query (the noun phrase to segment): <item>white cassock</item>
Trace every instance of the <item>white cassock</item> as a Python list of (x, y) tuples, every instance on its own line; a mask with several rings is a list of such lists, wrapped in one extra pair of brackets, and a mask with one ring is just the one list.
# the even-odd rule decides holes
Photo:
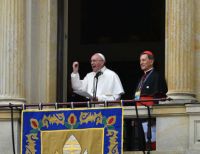
[[(98, 77), (98, 81), (96, 93), (96, 97), (98, 98), (98, 101), (106, 101), (119, 100), (121, 96), (124, 92), (121, 82), (117, 74), (113, 71), (109, 69), (108, 69), (104, 66), (100, 71), (103, 73)], [(87, 74), (83, 80), (80, 79), (79, 73), (72, 73), (71, 76), (72, 89), (75, 91), (83, 91), (88, 92), (93, 97), (94, 83), (96, 73), (95, 72), (91, 72)]]

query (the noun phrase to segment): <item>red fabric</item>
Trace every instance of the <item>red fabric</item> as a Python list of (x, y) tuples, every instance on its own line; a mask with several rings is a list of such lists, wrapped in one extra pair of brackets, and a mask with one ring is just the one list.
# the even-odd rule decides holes
[[(146, 101), (142, 102), (136, 102), (137, 107), (138, 106), (142, 106), (143, 104), (149, 106), (151, 106), (155, 104), (153, 101)], [(151, 96), (142, 96), (141, 95), (140, 100), (151, 100), (154, 98)]]
[[(156, 150), (156, 142), (151, 142), (151, 150)], [(146, 143), (146, 151), (148, 149), (147, 146), (148, 143)]]
[(156, 142), (152, 142), (151, 145), (152, 150), (156, 150)]

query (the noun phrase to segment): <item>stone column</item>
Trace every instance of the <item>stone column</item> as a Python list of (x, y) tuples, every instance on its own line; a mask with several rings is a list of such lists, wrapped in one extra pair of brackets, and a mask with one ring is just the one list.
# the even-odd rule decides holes
[[(25, 102), (25, 94), (24, 71), (25, 61), (24, 57), (25, 53), (25, 41), (24, 37), (25, 31), (24, 20), (25, 15), (24, 10), (25, 10), (24, 6), (25, 0), (0, 0), (0, 105), (5, 104), (11, 103), (15, 104), (19, 103), (20, 104)], [(0, 125), (1, 129), (0, 134), (1, 137), (0, 142), (0, 153), (14, 153), (13, 147), (12, 136), (13, 135), (15, 140), (15, 150), (16, 154), (18, 154), (20, 150), (19, 146), (20, 138), (20, 125), (19, 121), (20, 117), (20, 113), (15, 111), (13, 117), (13, 123), (14, 133), (12, 135), (11, 126), (11, 122), (10, 115), (11, 111), (5, 109), (0, 111)]]
[[(193, 6), (194, 8), (193, 0), (166, 0), (166, 44), (165, 42), (166, 48), (166, 56), (165, 54), (166, 62), (166, 77), (168, 84), (168, 96), (175, 99), (193, 100), (195, 98), (194, 89), (194, 43), (193, 36), (194, 38), (193, 13)], [(185, 101), (180, 101), (183, 102)]]
[(25, 101), (24, 77), (24, 48), (25, 50), (24, 43), (24, 33), (25, 29), (24, 24), (24, 19), (25, 15), (24, 10), (24, 5), (25, 1), (23, 0), (1, 0), (0, 3), (0, 10), (1, 14), (0, 19), (0, 103), (24, 103)]

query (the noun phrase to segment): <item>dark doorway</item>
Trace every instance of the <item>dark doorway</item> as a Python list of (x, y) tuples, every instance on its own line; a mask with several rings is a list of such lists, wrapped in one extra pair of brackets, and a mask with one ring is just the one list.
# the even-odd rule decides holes
[[(57, 102), (68, 101), (73, 101), (70, 80), (70, 75), (72, 71), (72, 61), (80, 61), (80, 75), (82, 79), (87, 73), (91, 71), (90, 63), (89, 61), (92, 54), (96, 52), (100, 52), (104, 54), (107, 60), (107, 67), (115, 71), (119, 76), (122, 82), (125, 92), (122, 99), (132, 99), (134, 94), (134, 90), (142, 72), (140, 71), (139, 62), (139, 56), (142, 50), (149, 50), (153, 51), (156, 59), (156, 66), (163, 75), (165, 71), (165, 59), (164, 55), (165, 43), (165, 0), (67, 0), (69, 1), (62, 0), (58, 0), (58, 42), (57, 89)], [(134, 150), (134, 146), (132, 144), (131, 130), (132, 128), (130, 124), (131, 121), (127, 120), (126, 124), (127, 130), (124, 135), (124, 151)], [(67, 88), (67, 99), (63, 96)], [(67, 74), (67, 81), (63, 81), (65, 80), (64, 74)], [(67, 48), (65, 47), (65, 42), (67, 42)], [(64, 26), (66, 22), (68, 26)]]
[[(165, 38), (164, 34), (165, 30), (165, 1), (155, 0), (125, 0), (127, 1), (119, 0), (86, 0), (80, 1), (68, 0), (68, 85), (70, 85), (70, 75), (72, 70), (71, 66), (72, 62), (76, 60), (80, 62), (80, 74), (83, 79), (87, 72), (91, 71), (89, 60), (91, 55), (96, 52), (102, 52), (105, 56), (107, 60), (107, 66), (118, 74), (122, 82), (125, 92), (123, 99), (129, 99), (133, 98), (134, 89), (141, 74), (139, 64), (139, 55), (142, 50), (152, 50), (154, 53), (159, 67), (162, 74), (164, 74), (164, 42)], [(71, 100), (71, 93), (70, 86), (68, 86), (68, 100)], [(66, 16), (64, 20), (67, 20)]]

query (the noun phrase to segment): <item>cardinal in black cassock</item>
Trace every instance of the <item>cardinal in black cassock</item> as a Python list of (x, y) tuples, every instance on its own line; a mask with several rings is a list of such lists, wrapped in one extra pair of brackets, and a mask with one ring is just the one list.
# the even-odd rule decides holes
[[(154, 56), (152, 52), (150, 51), (144, 51), (140, 56), (140, 65), (143, 72), (144, 70), (144, 74), (139, 82), (135, 92), (135, 99), (141, 100), (145, 99), (162, 98), (166, 97), (166, 94), (168, 90), (166, 82), (164, 78), (164, 77), (161, 76), (158, 71), (157, 72), (153, 66), (154, 60)], [(158, 102), (146, 102), (148, 103), (143, 102), (147, 105), (152, 105), (156, 103)]]
[[(153, 66), (154, 62), (154, 56), (152, 52), (150, 51), (143, 51), (140, 55), (140, 65), (141, 69), (144, 73), (139, 82), (137, 87), (135, 91), (135, 100), (151, 100), (155, 98), (165, 98), (168, 90), (167, 85), (165, 80)], [(155, 150), (156, 148), (156, 129), (155, 125), (156, 123), (156, 119), (142, 119), (135, 121), (136, 126), (139, 127), (134, 129), (138, 131), (134, 134), (140, 137), (138, 142), (139, 146), (139, 149), (148, 150)], [(151, 101), (145, 101), (143, 102), (137, 102), (136, 104), (137, 106), (142, 105), (151, 106), (158, 103), (159, 102)], [(148, 132), (149, 130), (147, 126), (148, 126), (148, 122), (150, 122), (151, 128), (151, 132)], [(151, 134), (151, 138), (149, 143), (149, 133)], [(151, 144), (151, 146), (148, 145)]]

